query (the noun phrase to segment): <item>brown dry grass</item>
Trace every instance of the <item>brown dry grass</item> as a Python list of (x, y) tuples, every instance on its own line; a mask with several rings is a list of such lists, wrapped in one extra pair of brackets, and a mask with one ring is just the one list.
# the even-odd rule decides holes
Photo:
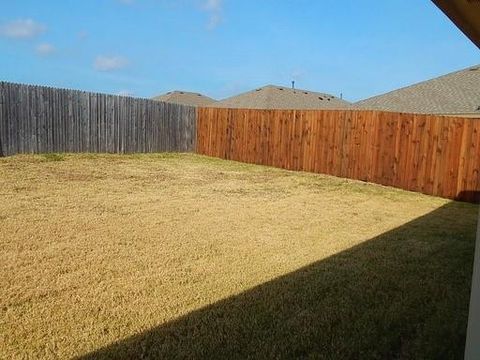
[[(0, 342), (0, 358), (66, 358), (83, 355), (112, 343), (166, 323), (181, 316), (353, 247), (447, 204), (446, 200), (369, 184), (329, 177), (224, 161), (186, 154), (165, 155), (68, 155), (55, 158), (40, 156), (18, 156), (0, 159)], [(475, 206), (461, 205), (470, 214), (475, 214)]]

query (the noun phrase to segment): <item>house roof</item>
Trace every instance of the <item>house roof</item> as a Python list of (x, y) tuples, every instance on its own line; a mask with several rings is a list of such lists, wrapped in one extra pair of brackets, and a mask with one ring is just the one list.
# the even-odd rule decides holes
[(480, 115), (480, 65), (476, 65), (459, 71), (444, 75), (434, 79), (422, 82), (381, 95), (357, 102), (353, 106), (363, 109), (418, 113), (441, 114), (445, 114)]
[(432, 0), (456, 25), (461, 30), (480, 48), (480, 1), (462, 0)]
[(262, 109), (342, 109), (350, 107), (350, 103), (332, 95), (316, 92), (279, 86), (273, 85), (269, 85), (247, 92), (219, 101), (211, 106), (218, 107), (239, 108)]
[(211, 105), (216, 102), (216, 100), (207, 96), (198, 93), (183, 91), (173, 91), (154, 97), (153, 100), (166, 102), (194, 106), (206, 106)]

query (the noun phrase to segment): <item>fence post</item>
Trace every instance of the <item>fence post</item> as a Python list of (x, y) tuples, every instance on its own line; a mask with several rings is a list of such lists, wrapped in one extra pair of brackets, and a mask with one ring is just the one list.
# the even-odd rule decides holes
[(7, 117), (6, 112), (6, 97), (5, 93), (6, 91), (5, 89), (7, 85), (4, 81), (0, 82), (0, 157), (4, 157), (5, 156), (5, 152), (3, 150), (3, 142), (2, 140), (6, 133), (6, 121)]

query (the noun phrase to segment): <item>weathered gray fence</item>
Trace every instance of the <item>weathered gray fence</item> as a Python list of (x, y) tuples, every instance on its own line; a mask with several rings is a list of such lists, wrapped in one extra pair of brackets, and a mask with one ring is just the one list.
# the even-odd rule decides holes
[(20, 153), (83, 152), (129, 153), (138, 152), (160, 152), (169, 151), (188, 152), (196, 150), (196, 111), (194, 107), (159, 102), (151, 100), (45, 87), (0, 82), (0, 157)]

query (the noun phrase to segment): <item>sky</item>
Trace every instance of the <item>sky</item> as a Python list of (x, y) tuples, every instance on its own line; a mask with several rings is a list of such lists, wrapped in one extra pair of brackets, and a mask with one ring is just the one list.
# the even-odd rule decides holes
[(353, 102), (480, 63), (480, 51), (428, 0), (170, 0), (23, 0), (3, 1), (0, 17), (0, 80), (148, 98), (172, 90), (194, 91), (219, 99), (268, 84), (287, 86), (295, 79), (297, 88), (329, 93)]

